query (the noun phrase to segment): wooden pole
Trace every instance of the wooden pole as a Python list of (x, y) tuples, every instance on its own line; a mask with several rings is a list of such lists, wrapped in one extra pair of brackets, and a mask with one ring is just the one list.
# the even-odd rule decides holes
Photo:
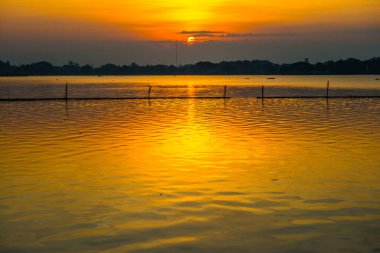
[(227, 86), (225, 84), (224, 88), (224, 92), (223, 97), (226, 98)]
[(326, 94), (326, 107), (328, 111), (329, 109), (329, 80), (327, 81)]
[(68, 100), (68, 84), (66, 81), (65, 90), (65, 100)]
[(326, 90), (326, 99), (330, 98), (329, 97), (329, 81), (328, 79)]
[(262, 100), (264, 97), (264, 85), (262, 85), (261, 94)]
[(149, 85), (148, 92), (148, 99), (150, 99), (150, 96), (152, 87), (153, 86)]

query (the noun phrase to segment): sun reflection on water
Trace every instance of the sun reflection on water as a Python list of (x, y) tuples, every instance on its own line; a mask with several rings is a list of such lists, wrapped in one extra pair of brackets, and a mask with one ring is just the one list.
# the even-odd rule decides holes
[[(0, 115), (3, 120), (0, 133), (0, 163), (2, 182), (0, 186), (2, 243), (10, 249), (25, 251), (31, 247), (43, 252), (70, 249), (85, 252), (97, 250), (132, 251), (174, 251), (188, 247), (195, 251), (220, 252), (227, 248), (241, 248), (244, 252), (259, 247), (261, 252), (277, 252), (281, 250), (310, 249), (309, 237), (323, 247), (314, 250), (320, 253), (341, 237), (365, 238), (367, 249), (375, 248), (378, 242), (372, 235), (373, 227), (378, 225), (379, 199), (379, 116), (380, 103), (376, 100), (332, 100), (328, 112), (323, 101), (286, 100), (281, 102), (268, 100), (263, 108), (260, 101), (254, 99), (208, 100), (190, 100), (119, 101), (90, 101), (70, 102), (66, 105), (60, 102), (4, 103)], [(349, 247), (362, 250), (363, 246), (354, 239), (344, 241)], [(189, 95), (198, 92), (190, 82), (187, 91)]]

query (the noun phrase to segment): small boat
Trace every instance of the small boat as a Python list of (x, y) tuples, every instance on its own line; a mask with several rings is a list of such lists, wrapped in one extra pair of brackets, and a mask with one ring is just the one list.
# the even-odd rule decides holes
[(266, 78), (269, 79), (275, 79), (277, 78), (271, 77)]

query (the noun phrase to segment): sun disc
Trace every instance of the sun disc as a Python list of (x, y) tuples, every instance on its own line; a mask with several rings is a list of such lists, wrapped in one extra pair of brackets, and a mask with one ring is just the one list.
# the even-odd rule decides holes
[(190, 37), (189, 36), (187, 40), (188, 44), (191, 44), (195, 42), (195, 37), (191, 36)]

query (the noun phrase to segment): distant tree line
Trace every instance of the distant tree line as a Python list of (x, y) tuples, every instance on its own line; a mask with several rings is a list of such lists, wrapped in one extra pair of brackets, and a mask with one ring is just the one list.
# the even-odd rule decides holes
[(202, 75), (238, 75), (242, 74), (247, 75), (263, 74), (272, 75), (337, 75), (360, 74), (380, 74), (380, 57), (376, 57), (371, 59), (363, 61), (357, 59), (351, 58), (345, 60), (329, 61), (312, 64), (307, 61), (285, 64), (277, 64), (264, 60), (225, 61), (218, 63), (213, 63), (204, 61), (193, 64), (182, 65), (177, 67), (173, 65), (152, 65), (140, 66), (135, 63), (128, 65), (120, 65), (108, 64), (98, 67), (87, 65), (82, 66), (77, 63), (71, 62), (62, 66), (55, 66), (48, 62), (44, 61), (28, 64), (16, 66), (0, 60), (0, 76), (21, 76), (44, 75), (189, 75), (193, 74)]

